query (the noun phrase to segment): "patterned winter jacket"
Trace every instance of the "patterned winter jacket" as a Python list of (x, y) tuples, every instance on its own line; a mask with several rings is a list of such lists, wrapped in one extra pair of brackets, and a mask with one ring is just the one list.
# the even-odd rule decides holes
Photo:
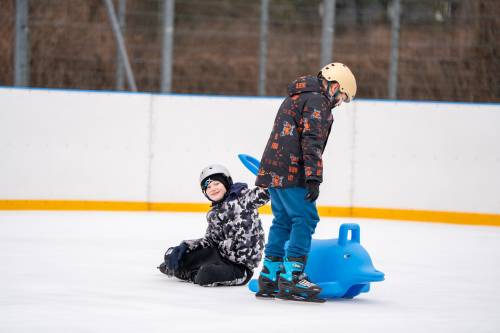
[(285, 188), (294, 187), (305, 187), (306, 180), (316, 180), (322, 183), (323, 175), (322, 155), (328, 139), (333, 121), (333, 116), (331, 110), (333, 106), (325, 94), (318, 78), (313, 76), (304, 76), (290, 83), (288, 87), (288, 96), (281, 105), (278, 111), (271, 134), (261, 160), (256, 185)]
[(199, 239), (182, 241), (188, 246), (188, 252), (207, 247), (217, 247), (222, 257), (234, 263), (243, 265), (252, 270), (257, 267), (261, 259), (264, 246), (264, 232), (257, 209), (269, 200), (269, 192), (265, 189), (258, 187), (248, 189), (247, 185), (242, 183), (234, 183), (231, 188), (228, 195), (224, 201), (213, 205), (207, 214), (208, 225), (205, 236)]

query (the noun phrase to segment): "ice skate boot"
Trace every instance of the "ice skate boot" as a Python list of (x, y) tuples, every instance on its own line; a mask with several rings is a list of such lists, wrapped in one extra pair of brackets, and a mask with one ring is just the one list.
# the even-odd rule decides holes
[(265, 298), (274, 298), (278, 291), (278, 279), (279, 275), (282, 270), (283, 266), (283, 258), (270, 256), (264, 258), (263, 268), (259, 276), (258, 281), (259, 290), (256, 294), (256, 297)]
[(317, 285), (311, 282), (304, 272), (306, 260), (305, 256), (301, 257), (290, 257), (286, 258), (283, 264), (284, 268), (278, 279), (278, 285), (279, 293), (275, 296), (280, 299), (311, 302), (317, 302), (321, 303), (326, 300), (318, 297), (318, 296), (322, 289)]

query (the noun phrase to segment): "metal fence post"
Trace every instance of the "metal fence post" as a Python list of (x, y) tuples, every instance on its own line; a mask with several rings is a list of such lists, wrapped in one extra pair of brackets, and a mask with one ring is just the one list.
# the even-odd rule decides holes
[(397, 83), (398, 69), (399, 47), (400, 27), (400, 23), (401, 5), (400, 0), (393, 0), (391, 6), (391, 47), (390, 70), (389, 81), (388, 83), (389, 99), (397, 99)]
[(261, 6), (260, 29), (260, 41), (259, 64), (259, 78), (258, 93), (261, 97), (266, 95), (266, 77), (267, 55), (268, 23), (269, 19), (269, 0), (261, 0)]
[[(116, 90), (124, 90), (124, 62), (119, 49), (117, 47), (117, 52), (116, 57), (117, 61), (116, 68)], [(118, 18), (120, 29), (123, 35), (125, 34), (126, 20), (125, 18), (126, 14), (126, 0), (118, 0)]]
[(321, 67), (333, 61), (333, 42), (335, 31), (335, 10), (336, 4), (335, 0), (323, 0), (323, 19), (322, 26), (321, 61), (320, 67)]
[(126, 50), (124, 41), (120, 30), (113, 3), (109, 0), (103, 0), (107, 8), (110, 20), (121, 55), (124, 61), (125, 69), (127, 77), (128, 84), (132, 91), (136, 92), (137, 88), (132, 70)]
[(30, 71), (29, 62), (29, 41), (28, 18), (28, 12), (29, 0), (16, 0), (16, 9), (15, 32), (14, 68), (14, 86), (28, 86), (29, 84)]
[(163, 39), (162, 61), (161, 88), (161, 92), (168, 93), (172, 92), (172, 78), (173, 56), (173, 48), (174, 44), (173, 40), (174, 34), (174, 22), (175, 0), (164, 0), (164, 10)]

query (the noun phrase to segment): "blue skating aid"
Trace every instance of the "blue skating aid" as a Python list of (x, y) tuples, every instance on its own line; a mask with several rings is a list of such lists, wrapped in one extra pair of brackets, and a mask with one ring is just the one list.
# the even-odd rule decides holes
[(240, 160), (248, 170), (257, 176), (260, 163), (260, 161), (253, 157), (249, 155), (245, 154), (239, 154), (238, 156)]
[[(320, 240), (312, 239), (311, 248), (305, 270), (311, 280), (323, 289), (319, 296), (325, 298), (352, 298), (358, 295), (362, 292), (368, 292), (370, 289), (370, 283), (384, 281), (384, 274), (374, 268), (370, 257), (368, 253), (360, 244), (360, 228), (358, 224), (341, 224), (339, 231), (339, 239)], [(238, 157), (247, 169), (251, 171), (254, 175), (257, 175), (260, 163), (256, 158), (245, 154), (239, 154)], [(258, 283), (256, 279), (252, 279), (247, 287), (253, 292), (258, 292)], [(347, 239), (351, 231), (351, 238)]]
[[(313, 239), (305, 271), (308, 275), (311, 281), (319, 285), (323, 289), (319, 296), (325, 298), (345, 298), (350, 299), (362, 293), (370, 291), (370, 283), (384, 281), (384, 273), (375, 269), (368, 253), (360, 244), (360, 228), (358, 224), (341, 224), (339, 231), (339, 238), (335, 239), (321, 240)], [(252, 292), (257, 292), (258, 288), (257, 280), (253, 279), (248, 286)], [(347, 239), (351, 231), (351, 238)]]

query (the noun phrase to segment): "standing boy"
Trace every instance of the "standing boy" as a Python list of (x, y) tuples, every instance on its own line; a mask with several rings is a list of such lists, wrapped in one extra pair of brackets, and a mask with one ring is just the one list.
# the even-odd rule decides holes
[[(319, 219), (315, 202), (318, 196), (323, 173), (322, 155), (328, 139), (333, 121), (332, 109), (344, 102), (352, 102), (356, 93), (356, 80), (349, 68), (341, 63), (331, 63), (324, 67), (317, 76), (306, 76), (298, 78), (288, 85), (288, 95), (279, 108), (271, 134), (262, 157), (256, 182), (257, 186), (269, 187), (272, 209), (274, 217), (265, 249), (264, 265), (259, 277), (259, 291), (255, 296), (320, 302), (325, 301), (317, 296), (321, 291), (320, 287), (309, 281), (304, 271), (312, 237)], [(288, 246), (285, 253), (285, 244), (288, 240)]]

